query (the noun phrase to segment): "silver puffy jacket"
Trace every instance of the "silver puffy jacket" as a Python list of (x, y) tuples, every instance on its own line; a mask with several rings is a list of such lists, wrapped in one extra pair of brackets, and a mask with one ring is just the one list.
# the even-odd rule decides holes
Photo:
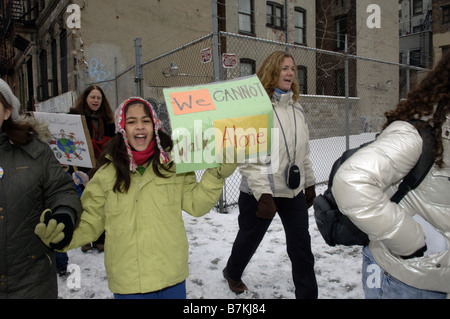
[[(441, 169), (434, 165), (424, 180), (416, 189), (409, 192), (399, 204), (391, 203), (390, 198), (397, 189), (398, 183), (415, 165), (421, 153), (422, 139), (415, 128), (407, 122), (399, 121), (392, 123), (378, 136), (377, 140), (356, 153), (340, 167), (335, 176), (332, 190), (341, 211), (348, 216), (361, 229), (369, 235), (370, 241), (369, 248), (377, 263), (387, 272), (401, 281), (416, 288), (450, 293), (450, 139), (445, 134), (446, 130), (450, 130), (450, 118), (443, 127), (444, 160), (445, 166)], [(408, 256), (426, 244), (428, 249), (424, 257), (408, 259), (403, 259), (398, 256)]]

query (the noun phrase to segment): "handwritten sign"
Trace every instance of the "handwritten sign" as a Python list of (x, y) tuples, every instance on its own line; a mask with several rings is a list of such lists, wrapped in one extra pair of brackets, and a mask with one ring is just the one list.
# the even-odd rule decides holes
[(270, 135), (273, 119), (272, 104), (257, 75), (242, 78), (190, 87), (183, 87), (164, 89), (164, 95), (171, 122), (174, 145), (172, 156), (177, 166), (177, 173), (198, 170), (218, 166), (222, 159), (223, 149), (229, 146), (233, 146), (237, 153), (244, 154), (246, 158), (253, 158), (267, 154), (270, 149)]
[(190, 91), (184, 92), (175, 92), (170, 95), (171, 99), (174, 104), (173, 110), (175, 115), (180, 115), (184, 114), (202, 112), (204, 111), (215, 110), (215, 106), (211, 96), (208, 89), (201, 89), (199, 90)]
[(36, 119), (41, 121), (47, 123), (52, 136), (49, 144), (59, 162), (63, 164), (82, 167), (92, 168), (95, 162), (92, 144), (86, 124), (84, 116), (60, 113), (33, 112), (33, 114)]

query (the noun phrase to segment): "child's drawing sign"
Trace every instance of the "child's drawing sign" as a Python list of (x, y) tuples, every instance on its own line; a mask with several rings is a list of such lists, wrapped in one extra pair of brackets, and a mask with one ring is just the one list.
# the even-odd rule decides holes
[(91, 168), (95, 162), (92, 144), (84, 117), (85, 116), (59, 113), (34, 112), (33, 115), (38, 120), (47, 123), (52, 137), (49, 144), (59, 162), (67, 165)]

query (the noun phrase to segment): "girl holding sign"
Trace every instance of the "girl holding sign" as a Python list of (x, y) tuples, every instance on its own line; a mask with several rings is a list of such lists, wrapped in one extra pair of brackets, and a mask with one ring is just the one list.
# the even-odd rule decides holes
[(270, 156), (271, 163), (279, 163), (277, 171), (273, 167), (268, 169), (265, 162), (240, 165), (242, 177), (239, 201), (239, 231), (236, 238), (226, 267), (223, 272), (231, 290), (239, 294), (248, 289), (241, 279), (243, 272), (265, 234), (274, 216), (278, 212), (285, 230), (287, 242), (287, 251), (292, 263), (292, 269), (296, 298), (317, 298), (318, 292), (314, 269), (314, 259), (311, 249), (310, 236), (308, 230), (308, 209), (312, 204), (315, 193), (315, 178), (310, 158), (309, 139), (309, 131), (307, 126), (303, 109), (299, 103), (299, 91), (294, 60), (290, 54), (284, 51), (277, 51), (267, 57), (258, 70), (257, 75), (272, 101), (274, 114), (273, 127), (279, 131), (279, 140), (272, 141), (272, 151), (277, 143), (279, 152), (273, 152)]
[(170, 158), (169, 153), (173, 145), (170, 136), (166, 134), (151, 104), (146, 100), (139, 98), (130, 98), (120, 105), (115, 115), (116, 134), (108, 145), (100, 160), (99, 168), (87, 185), (82, 196), (83, 211), (80, 223), (74, 233), (72, 241), (64, 250), (75, 248), (94, 240), (104, 231), (106, 235), (105, 244), (105, 265), (109, 286), (116, 298), (143, 298), (153, 299), (164, 298), (177, 299), (186, 297), (185, 280), (188, 275), (188, 243), (182, 216), (182, 210), (194, 216), (201, 216), (209, 212), (219, 199), (224, 183), (224, 179), (234, 172), (237, 164), (231, 163), (205, 170), (201, 180), (197, 183), (195, 172), (176, 174), (174, 164)]

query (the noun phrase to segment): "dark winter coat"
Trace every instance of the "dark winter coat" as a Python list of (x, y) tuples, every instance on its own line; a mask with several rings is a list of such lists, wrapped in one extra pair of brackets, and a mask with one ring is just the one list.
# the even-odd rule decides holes
[(77, 224), (81, 210), (81, 203), (70, 176), (64, 173), (48, 144), (43, 142), (36, 138), (29, 144), (25, 146), (18, 146), (11, 143), (5, 134), (0, 134), (0, 166), (3, 171), (0, 178), (0, 298), (57, 298), (57, 283), (54, 251), (46, 246), (34, 232), (35, 227), (39, 222), (42, 211), (49, 207), (54, 212), (60, 206), (70, 207), (73, 211), (72, 219)]

